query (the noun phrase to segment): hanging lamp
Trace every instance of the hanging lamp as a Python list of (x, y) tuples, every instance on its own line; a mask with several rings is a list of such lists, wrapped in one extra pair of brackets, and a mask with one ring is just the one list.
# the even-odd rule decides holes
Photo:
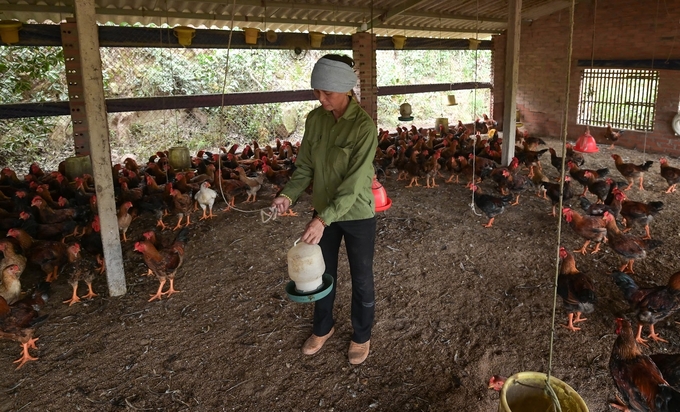
[(576, 143), (573, 150), (580, 152), (585, 153), (596, 153), (600, 151), (594, 138), (590, 133), (588, 125), (586, 129), (583, 135), (578, 138)]

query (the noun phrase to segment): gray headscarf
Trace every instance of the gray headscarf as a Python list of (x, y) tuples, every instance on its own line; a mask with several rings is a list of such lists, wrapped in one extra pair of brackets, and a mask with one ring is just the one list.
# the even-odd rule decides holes
[(345, 63), (325, 58), (320, 58), (314, 66), (311, 76), (311, 87), (315, 89), (333, 92), (345, 93), (353, 89), (357, 83), (358, 79), (352, 68)]

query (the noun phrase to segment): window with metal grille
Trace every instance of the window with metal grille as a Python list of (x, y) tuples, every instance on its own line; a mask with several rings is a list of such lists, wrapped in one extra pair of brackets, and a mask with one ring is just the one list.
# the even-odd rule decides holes
[(577, 122), (580, 124), (605, 127), (609, 123), (613, 128), (623, 129), (649, 131), (653, 130), (659, 75), (657, 70), (625, 69), (585, 69), (582, 74), (580, 89), (579, 108)]

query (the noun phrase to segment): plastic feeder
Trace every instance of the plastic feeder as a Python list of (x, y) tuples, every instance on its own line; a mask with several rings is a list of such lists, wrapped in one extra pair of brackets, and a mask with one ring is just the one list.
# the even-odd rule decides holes
[(259, 35), (259, 29), (255, 28), (244, 28), (245, 36), (245, 43), (250, 45), (254, 45), (257, 44), (257, 40)]
[(180, 26), (173, 28), (174, 35), (177, 37), (179, 44), (185, 47), (191, 45), (192, 40), (195, 35), (196, 30), (193, 28), (185, 26)]
[(386, 191), (383, 185), (379, 182), (378, 182), (376, 177), (374, 175), (372, 186), (372, 191), (374, 196), (375, 202), (375, 208), (376, 212), (382, 212), (387, 210), (391, 207), (392, 203), (391, 199), (388, 198)]
[(0, 20), (0, 38), (3, 43), (9, 44), (13, 44), (19, 42), (19, 30), (22, 26), (21, 22), (13, 20)]
[(406, 40), (406, 36), (400, 35), (395, 35), (391, 37), (395, 48), (400, 50), (403, 49)]
[(599, 149), (596, 142), (594, 138), (590, 133), (588, 129), (586, 132), (578, 138), (573, 150), (584, 153), (598, 153)]

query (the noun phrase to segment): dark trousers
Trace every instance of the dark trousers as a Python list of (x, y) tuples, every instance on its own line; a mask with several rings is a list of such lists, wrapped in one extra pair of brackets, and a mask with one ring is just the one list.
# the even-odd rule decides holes
[(325, 272), (333, 276), (334, 280), (333, 290), (325, 297), (315, 303), (313, 326), (313, 333), (318, 336), (325, 336), (334, 325), (333, 310), (337, 286), (337, 276), (338, 258), (341, 241), (344, 237), (349, 264), (352, 284), (351, 318), (353, 329), (352, 342), (363, 343), (370, 339), (375, 313), (375, 301), (373, 267), (374, 250), (376, 231), (376, 217), (368, 219), (339, 222), (335, 222), (325, 228), (320, 244), (326, 267)]

